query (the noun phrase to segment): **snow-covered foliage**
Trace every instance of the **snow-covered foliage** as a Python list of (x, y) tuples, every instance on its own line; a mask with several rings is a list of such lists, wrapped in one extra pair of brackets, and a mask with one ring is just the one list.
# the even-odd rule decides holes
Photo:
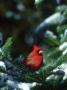
[(46, 82), (53, 79), (54, 77), (54, 81), (56, 79), (57, 80), (56, 76), (58, 76), (60, 79), (61, 77), (61, 79), (60, 84), (61, 82), (61, 81), (65, 81), (67, 78), (67, 63), (62, 63), (64, 64), (59, 65), (57, 68), (53, 69), (52, 74), (50, 75), (46, 78)]

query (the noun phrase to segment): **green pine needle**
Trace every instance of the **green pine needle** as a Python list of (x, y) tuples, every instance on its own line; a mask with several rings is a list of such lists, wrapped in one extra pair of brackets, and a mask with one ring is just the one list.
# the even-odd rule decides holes
[(8, 54), (12, 46), (14, 40), (13, 37), (9, 37), (6, 42), (2, 47), (3, 56), (6, 57), (4, 56), (8, 56)]

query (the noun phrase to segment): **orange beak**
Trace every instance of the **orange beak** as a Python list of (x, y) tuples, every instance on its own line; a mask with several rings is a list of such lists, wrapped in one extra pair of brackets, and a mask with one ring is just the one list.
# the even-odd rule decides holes
[(41, 50), (40, 49), (39, 54), (43, 54), (44, 52), (45, 51)]

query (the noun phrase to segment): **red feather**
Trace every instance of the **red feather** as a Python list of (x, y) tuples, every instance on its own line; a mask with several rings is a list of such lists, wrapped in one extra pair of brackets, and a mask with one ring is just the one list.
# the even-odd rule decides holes
[(23, 62), (24, 66), (28, 67), (30, 69), (37, 70), (41, 67), (43, 60), (43, 55), (38, 53), (40, 52), (38, 51), (42, 51), (40, 47), (35, 45), (33, 46), (33, 50), (27, 57)]

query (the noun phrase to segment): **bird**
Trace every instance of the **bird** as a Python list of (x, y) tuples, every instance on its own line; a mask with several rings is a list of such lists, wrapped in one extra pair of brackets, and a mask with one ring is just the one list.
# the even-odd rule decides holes
[(29, 69), (32, 70), (36, 70), (40, 69), (41, 66), (43, 62), (43, 54), (44, 50), (43, 50), (37, 45), (33, 45), (33, 49), (31, 53), (22, 61), (22, 65), (23, 65)]

